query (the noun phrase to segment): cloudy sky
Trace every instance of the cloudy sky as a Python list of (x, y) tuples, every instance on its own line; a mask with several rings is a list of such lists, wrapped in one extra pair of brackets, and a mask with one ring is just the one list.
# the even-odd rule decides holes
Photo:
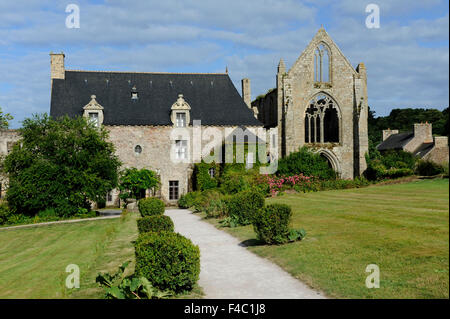
[[(354, 66), (361, 62), (367, 64), (369, 104), (379, 115), (386, 115), (394, 107), (431, 107), (442, 109), (448, 106), (449, 64), (449, 5), (447, 0), (373, 0), (369, 1), (347, 0), (307, 0), (303, 1), (285, 0), (189, 0), (185, 1), (165, 0), (114, 0), (98, 1), (0, 0), (0, 106), (15, 117), (11, 127), (18, 128), (23, 119), (35, 113), (49, 112), (50, 98), (50, 51), (66, 53), (66, 69), (162, 72), (224, 72), (227, 65), (231, 77), (240, 93), (240, 79), (248, 76), (251, 80), (253, 98), (275, 86), (276, 67), (280, 58), (284, 59), (289, 69), (322, 24)], [(371, 2), (380, 7), (380, 28), (368, 29), (365, 24), (367, 14), (365, 8)], [(66, 6), (73, 3), (80, 7), (80, 28), (66, 29)]]

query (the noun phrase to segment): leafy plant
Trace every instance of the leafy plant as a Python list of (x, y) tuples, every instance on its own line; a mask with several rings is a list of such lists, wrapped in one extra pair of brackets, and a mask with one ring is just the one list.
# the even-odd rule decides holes
[(181, 208), (189, 208), (193, 207), (196, 203), (200, 201), (202, 196), (202, 193), (198, 191), (194, 191), (196, 192), (190, 192), (186, 194), (181, 195), (179, 200), (178, 202), (178, 206)]
[(128, 198), (132, 198), (139, 199), (143, 197), (142, 195), (146, 190), (151, 189), (157, 189), (160, 183), (157, 175), (154, 171), (146, 169), (127, 168), (121, 172), (120, 177), (119, 188), (121, 192), (120, 199), (125, 200)]
[(13, 117), (10, 113), (3, 113), (3, 112), (0, 106), (0, 129), (7, 129), (9, 128), (9, 124)]
[(104, 273), (99, 273), (96, 278), (96, 283), (103, 287), (105, 292), (105, 298), (110, 299), (159, 299), (168, 298), (174, 294), (169, 291), (162, 291), (152, 286), (150, 282), (144, 277), (136, 277), (132, 275), (124, 278), (124, 272), (129, 263), (129, 260), (120, 266), (117, 272), (112, 274)]
[(288, 236), (288, 240), (291, 242), (299, 240), (302, 240), (306, 235), (306, 231), (303, 229), (297, 229), (299, 230), (294, 229), (290, 229)]

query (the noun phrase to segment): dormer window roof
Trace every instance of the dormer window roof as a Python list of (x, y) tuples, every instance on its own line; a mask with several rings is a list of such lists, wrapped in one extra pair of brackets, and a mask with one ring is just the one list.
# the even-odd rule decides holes
[(131, 99), (133, 100), (137, 100), (138, 98), (138, 94), (137, 90), (135, 86), (133, 86), (131, 93)]
[(83, 107), (84, 113), (84, 117), (85, 117), (97, 127), (101, 126), (104, 118), (103, 113), (104, 108), (96, 101), (96, 97), (95, 95), (91, 95), (91, 100), (88, 104)]
[(177, 127), (185, 127), (189, 124), (190, 120), (190, 111), (191, 107), (190, 106), (184, 99), (183, 94), (179, 94), (178, 97), (177, 101), (172, 105), (171, 110), (171, 119), (173, 124)]

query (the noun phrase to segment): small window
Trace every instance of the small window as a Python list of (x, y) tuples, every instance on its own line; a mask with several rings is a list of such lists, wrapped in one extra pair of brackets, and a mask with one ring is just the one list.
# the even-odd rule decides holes
[(179, 182), (177, 181), (169, 181), (169, 200), (178, 200), (179, 194)]
[(215, 176), (215, 168), (209, 168), (209, 174), (211, 178), (214, 178)]
[(112, 190), (111, 192), (110, 190), (107, 194), (107, 200), (108, 202), (112, 202), (113, 200)]
[(176, 149), (175, 147), (176, 155), (176, 159), (187, 159), (187, 140), (176, 140)]
[(137, 155), (141, 154), (142, 150), (142, 147), (140, 145), (136, 145), (134, 150)]
[(176, 113), (176, 126), (179, 127), (186, 127), (186, 113), (182, 112), (183, 113)]
[(99, 117), (97, 112), (92, 112), (90, 113), (89, 114), (89, 121), (94, 124), (95, 127), (98, 127), (99, 125)]

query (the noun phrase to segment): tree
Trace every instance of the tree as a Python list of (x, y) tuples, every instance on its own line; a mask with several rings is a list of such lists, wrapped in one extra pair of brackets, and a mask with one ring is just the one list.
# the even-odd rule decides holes
[(0, 106), (0, 129), (8, 129), (9, 127), (9, 120), (10, 122), (13, 118), (13, 116), (9, 113), (3, 113), (3, 112)]
[(97, 128), (82, 117), (73, 118), (65, 117), (53, 119), (46, 114), (36, 115), (23, 121), (23, 128), (19, 129), (21, 140), (15, 144), (10, 154), (5, 158), (4, 167), (9, 179), (9, 187), (7, 191), (7, 198), (10, 208), (15, 212), (30, 215), (34, 215), (46, 209), (54, 209), (58, 216), (68, 216), (78, 213), (81, 208), (90, 209), (90, 201), (98, 202), (103, 199), (106, 193), (117, 186), (118, 178), (118, 169), (121, 164), (114, 152), (114, 145), (107, 141), (108, 133), (104, 128)]
[(139, 199), (143, 197), (142, 194), (145, 190), (154, 188), (156, 190), (159, 186), (159, 180), (156, 173), (153, 171), (146, 169), (127, 168), (121, 172), (119, 187), (121, 194), (121, 198), (125, 200), (128, 198), (132, 198)]

